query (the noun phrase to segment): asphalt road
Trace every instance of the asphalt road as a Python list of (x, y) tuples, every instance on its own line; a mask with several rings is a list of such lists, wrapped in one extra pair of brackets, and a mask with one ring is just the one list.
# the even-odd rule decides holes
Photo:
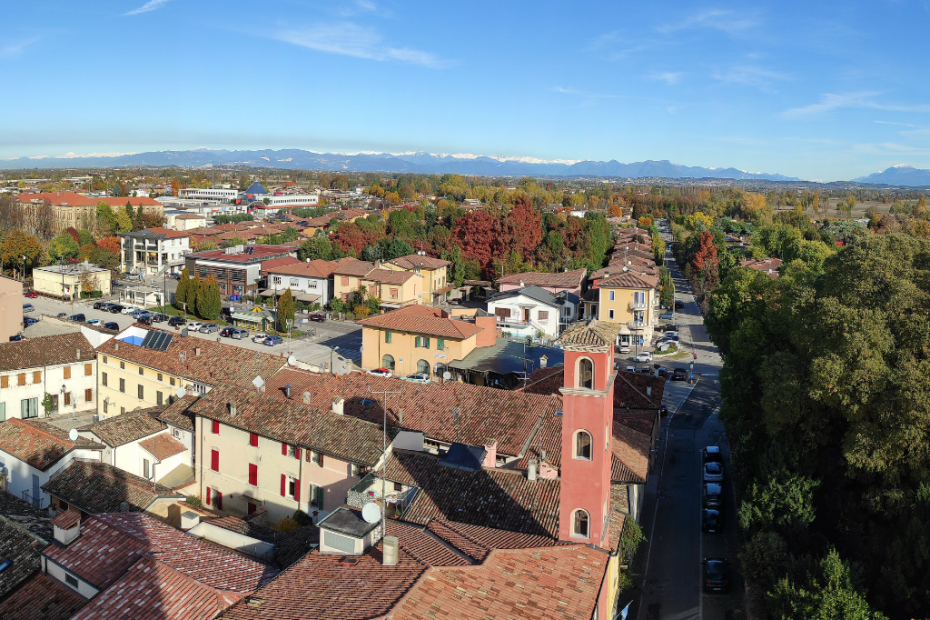
[(676, 317), (685, 349), (698, 355), (693, 364), (696, 383), (692, 386), (682, 382), (668, 382), (665, 399), (672, 412), (663, 422), (656, 468), (649, 477), (641, 522), (647, 542), (642, 545), (633, 563), (632, 569), (640, 587), (639, 595), (630, 617), (640, 620), (726, 619), (728, 611), (742, 608), (742, 581), (736, 573), (729, 594), (703, 593), (701, 559), (709, 557), (722, 557), (735, 562), (737, 550), (736, 529), (737, 525), (732, 485), (728, 477), (724, 482), (725, 508), (725, 531), (720, 534), (702, 534), (701, 527), (703, 483), (702, 478), (702, 449), (708, 445), (719, 445), (724, 455), (725, 474), (729, 468), (729, 449), (723, 427), (716, 413), (720, 398), (718, 377), (721, 361), (716, 349), (707, 337), (702, 318), (689, 288), (671, 259), (667, 264), (675, 280), (676, 298), (686, 304)]

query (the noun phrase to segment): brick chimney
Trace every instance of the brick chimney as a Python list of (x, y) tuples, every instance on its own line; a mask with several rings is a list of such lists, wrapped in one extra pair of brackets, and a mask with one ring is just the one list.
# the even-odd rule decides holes
[(80, 533), (80, 528), (81, 516), (79, 511), (69, 509), (60, 513), (52, 520), (54, 537), (55, 541), (64, 546), (68, 545), (79, 537)]

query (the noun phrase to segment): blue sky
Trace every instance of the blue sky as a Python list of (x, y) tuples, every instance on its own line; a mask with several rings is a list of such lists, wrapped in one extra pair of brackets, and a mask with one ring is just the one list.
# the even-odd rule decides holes
[(434, 2), (267, 0), (121, 0), (70, 2), (31, 0), (5, 6), (0, 66), (6, 87), (0, 98), (0, 157), (125, 152), (194, 148), (299, 148), (338, 152), (415, 150), (576, 160), (585, 159), (631, 161), (661, 158), (688, 165), (725, 166), (825, 180), (847, 179), (902, 163), (930, 169), (930, 83), (927, 72), (930, 1), (708, 3), (556, 2)]

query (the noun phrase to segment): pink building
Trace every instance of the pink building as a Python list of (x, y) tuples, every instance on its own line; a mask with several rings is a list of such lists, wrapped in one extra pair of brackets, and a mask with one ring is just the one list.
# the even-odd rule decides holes
[(23, 326), (23, 287), (21, 282), (5, 277), (0, 277), (0, 342), (9, 342), (10, 337), (19, 333)]

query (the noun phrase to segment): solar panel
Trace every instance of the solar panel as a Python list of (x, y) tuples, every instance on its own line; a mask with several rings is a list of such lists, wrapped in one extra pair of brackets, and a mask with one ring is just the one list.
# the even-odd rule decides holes
[(173, 334), (160, 331), (149, 331), (141, 344), (142, 347), (148, 348), (162, 352), (166, 351), (173, 338)]

